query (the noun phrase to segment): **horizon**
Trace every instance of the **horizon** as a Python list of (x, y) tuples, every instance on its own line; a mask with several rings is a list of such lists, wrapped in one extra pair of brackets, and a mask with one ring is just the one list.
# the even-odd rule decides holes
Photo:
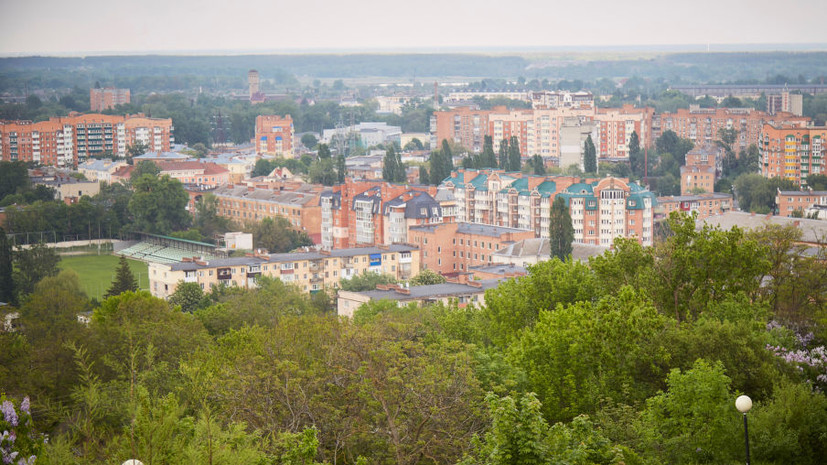
[(538, 53), (560, 53), (564, 54), (613, 52), (620, 54), (645, 53), (658, 54), (681, 53), (764, 53), (779, 52), (802, 53), (823, 52), (827, 51), (827, 42), (802, 42), (800, 43), (706, 43), (660, 44), (590, 45), (540, 46), (440, 47), (377, 47), (367, 48), (339, 47), (268, 49), (207, 49), (105, 50), (83, 50), (79, 51), (18, 53), (0, 52), (0, 58), (75, 58), (98, 57), (139, 56), (260, 56), (285, 55), (404, 55), (411, 54), (432, 55), (451, 54), (516, 55)]

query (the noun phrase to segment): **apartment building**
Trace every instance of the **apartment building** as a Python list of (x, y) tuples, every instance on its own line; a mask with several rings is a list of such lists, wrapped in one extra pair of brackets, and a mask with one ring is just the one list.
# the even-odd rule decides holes
[(766, 95), (767, 105), (767, 114), (774, 115), (781, 112), (791, 113), (798, 116), (802, 116), (803, 112), (803, 94), (794, 94), (788, 91), (784, 91), (779, 94), (772, 94)]
[(475, 110), (465, 107), (452, 110), (435, 112), (431, 120), (431, 139), (432, 147), (443, 140), (452, 141), (473, 152), (481, 152), (485, 136), (492, 136), (495, 151), (499, 149), (500, 141), (514, 137), (518, 138), (522, 156), (527, 157), (538, 154), (544, 157), (560, 158), (563, 147), (561, 133), (564, 123), (570, 126), (572, 121), (583, 123), (594, 123), (597, 129), (593, 138), (600, 159), (628, 159), (628, 147), (632, 132), (637, 131), (642, 147), (650, 146), (653, 109), (649, 108), (638, 109), (628, 105), (618, 109), (595, 109), (592, 105), (577, 106), (543, 107), (526, 110), (508, 110), (504, 107), (496, 107), (491, 110)]
[(679, 137), (690, 139), (697, 145), (710, 144), (719, 139), (719, 130), (724, 129), (734, 129), (736, 133), (736, 140), (733, 148), (738, 152), (746, 148), (751, 144), (758, 144), (764, 124), (787, 124), (799, 126), (805, 126), (810, 119), (783, 112), (771, 115), (761, 111), (745, 108), (727, 108), (709, 109), (701, 108), (697, 105), (690, 105), (690, 109), (679, 109), (674, 113), (665, 113), (654, 115), (652, 121), (654, 138), (660, 137), (664, 131), (670, 130), (676, 133)]
[(292, 117), (289, 115), (282, 116), (274, 115), (260, 115), (256, 117), (255, 134), (255, 140), (256, 152), (261, 155), (288, 156), (293, 156), (293, 149), (294, 127)]
[(825, 139), (827, 139), (827, 126), (817, 127), (803, 127), (785, 124), (783, 125), (765, 124), (760, 137), (759, 152), (762, 175), (767, 178), (782, 177), (793, 181), (800, 187), (806, 187), (806, 178), (811, 174), (825, 174)]
[(321, 191), (321, 187), (297, 182), (287, 182), (260, 186), (250, 186), (228, 185), (219, 187), (212, 192), (218, 199), (218, 214), (240, 223), (249, 222), (257, 222), (265, 218), (274, 218), (280, 216), (286, 218), (296, 230), (304, 231), (316, 243), (320, 243), (321, 223), (321, 209), (319, 205)]
[(790, 217), (794, 215), (796, 211), (805, 212), (809, 209), (818, 206), (827, 206), (827, 191), (815, 191), (809, 188), (801, 191), (784, 191), (778, 190), (775, 201), (778, 208), (778, 215), (783, 216)]
[(408, 230), (409, 242), (422, 250), (422, 267), (443, 274), (454, 274), (467, 271), (472, 267), (491, 264), (493, 253), (511, 243), (525, 239), (534, 237), (534, 232), (529, 230), (482, 224), (464, 223), (440, 223), (436, 224), (413, 226)]
[(671, 212), (676, 211), (684, 212), (688, 214), (697, 213), (698, 219), (704, 219), (711, 216), (723, 214), (732, 210), (733, 206), (733, 197), (731, 194), (717, 193), (704, 193), (706, 194), (671, 196), (658, 197), (657, 202), (656, 217), (661, 218), (668, 217)]
[(711, 166), (697, 165), (681, 166), (680, 173), (681, 195), (688, 195), (703, 192), (709, 193), (714, 192), (714, 186), (717, 178), (715, 168)]
[[(430, 186), (406, 186), (371, 180), (355, 180), (348, 177), (344, 183), (326, 190), (320, 195), (321, 217), (321, 244), (326, 249), (338, 249), (368, 245), (389, 244), (402, 240), (406, 233), (401, 230), (403, 225), (426, 222), (441, 222), (444, 212), (433, 198), (437, 188)], [(421, 196), (412, 192), (421, 192), (428, 195)]]
[(399, 280), (406, 280), (420, 272), (419, 249), (405, 245), (393, 245), (386, 247), (371, 247), (336, 250), (325, 252), (306, 252), (275, 254), (268, 254), (260, 251), (253, 255), (210, 260), (190, 259), (180, 263), (160, 263), (150, 262), (148, 270), (150, 291), (154, 297), (166, 298), (175, 292), (180, 282), (197, 282), (205, 292), (219, 285), (255, 288), (257, 279), (261, 276), (277, 278), (304, 291), (314, 293), (322, 290), (338, 288), (340, 281), (367, 272), (388, 274)]
[(127, 146), (140, 143), (155, 151), (169, 151), (173, 140), (172, 119), (147, 118), (140, 114), (123, 116), (95, 114), (82, 115), (74, 113), (66, 117), (53, 117), (47, 121), (34, 123), (30, 121), (0, 121), (0, 159), (8, 161), (30, 161), (45, 165), (61, 167), (73, 167), (85, 161), (88, 157), (108, 154), (122, 158), (126, 157)]
[(537, 109), (562, 108), (594, 108), (594, 97), (591, 92), (583, 91), (576, 92), (560, 91), (538, 91), (529, 93), (529, 97), (532, 104), (532, 108)]
[(131, 100), (130, 91), (129, 89), (122, 89), (111, 87), (105, 88), (94, 88), (90, 89), (90, 110), (94, 112), (100, 112), (109, 109), (111, 109), (118, 105), (128, 104)]
[(652, 244), (653, 208), (656, 203), (654, 194), (636, 184), (617, 178), (582, 178), (569, 176), (535, 176), (489, 169), (481, 170), (458, 169), (440, 185), (456, 200), (456, 221), (499, 226), (529, 230), (537, 237), (549, 237), (548, 223), (551, 205), (557, 195), (562, 195), (570, 210), (575, 230), (575, 241), (588, 244), (610, 245), (615, 237), (636, 237), (645, 245)]

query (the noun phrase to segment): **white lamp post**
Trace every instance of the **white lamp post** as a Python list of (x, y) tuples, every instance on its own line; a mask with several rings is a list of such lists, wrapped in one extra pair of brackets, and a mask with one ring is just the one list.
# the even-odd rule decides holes
[(750, 398), (745, 395), (741, 395), (736, 399), (735, 404), (737, 410), (743, 414), (744, 422), (745, 439), (746, 455), (746, 464), (750, 465), (749, 442), (748, 434), (747, 417), (747, 413), (752, 407), (752, 402)]

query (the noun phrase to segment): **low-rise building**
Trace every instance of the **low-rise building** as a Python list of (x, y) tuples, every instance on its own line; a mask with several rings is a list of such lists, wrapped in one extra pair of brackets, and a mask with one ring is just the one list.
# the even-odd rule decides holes
[(471, 267), (492, 264), (492, 254), (510, 243), (529, 238), (534, 237), (533, 231), (529, 230), (489, 225), (468, 223), (441, 223), (409, 227), (408, 236), (409, 242), (422, 250), (422, 263), (423, 269), (429, 269), (445, 275), (466, 272)]
[(119, 168), (128, 164), (124, 161), (114, 161), (110, 159), (92, 159), (78, 165), (78, 170), (87, 180), (102, 182), (111, 183), (112, 174)]
[(336, 289), (342, 279), (349, 279), (362, 273), (370, 272), (388, 274), (399, 280), (406, 280), (419, 273), (420, 269), (419, 249), (405, 245), (395, 245), (387, 247), (371, 247), (336, 250), (328, 252), (306, 252), (275, 254), (259, 253), (249, 256), (207, 260), (193, 259), (179, 263), (158, 263), (150, 262), (148, 270), (150, 291), (154, 297), (168, 298), (181, 282), (191, 282), (199, 284), (206, 292), (219, 285), (253, 288), (260, 276), (277, 278), (306, 292), (316, 292), (328, 289)]
[(684, 212), (689, 214), (695, 212), (697, 213), (699, 219), (704, 219), (711, 216), (724, 214), (732, 210), (733, 206), (733, 197), (731, 194), (719, 193), (706, 193), (704, 194), (657, 197), (657, 203), (656, 216), (659, 218), (668, 217), (671, 212), (676, 211)]
[[(531, 238), (512, 243), (497, 251), (491, 256), (492, 262), (501, 266), (505, 264), (523, 267), (551, 259), (549, 238)], [(587, 261), (590, 257), (600, 255), (606, 252), (610, 247), (601, 245), (572, 243), (572, 260)]]
[(30, 177), (33, 184), (46, 186), (55, 190), (55, 200), (59, 200), (69, 204), (76, 203), (83, 195), (92, 196), (97, 195), (100, 191), (100, 182), (96, 181), (80, 180), (72, 177), (65, 173), (58, 172), (53, 174), (34, 175)]
[(778, 190), (775, 201), (778, 209), (778, 215), (783, 216), (790, 217), (794, 215), (796, 211), (805, 212), (809, 209), (816, 206), (822, 206), (827, 205), (827, 191), (815, 191), (810, 189), (799, 191), (784, 191)]
[(482, 306), (484, 303), (485, 291), (497, 287), (500, 282), (499, 278), (490, 280), (470, 281), (464, 284), (458, 283), (448, 283), (420, 286), (388, 285), (379, 286), (377, 290), (359, 292), (339, 291), (337, 302), (338, 315), (351, 317), (360, 306), (371, 301), (385, 300), (394, 301), (400, 306), (406, 305), (410, 303), (422, 304), (457, 302), (459, 307), (463, 308), (470, 304)]
[(268, 217), (272, 218), (280, 216), (286, 218), (296, 230), (304, 231), (316, 243), (320, 243), (321, 223), (321, 210), (319, 203), (321, 188), (317, 186), (300, 183), (281, 183), (275, 184), (248, 186), (230, 185), (219, 187), (212, 192), (218, 200), (217, 214), (241, 223), (248, 222), (257, 222)]

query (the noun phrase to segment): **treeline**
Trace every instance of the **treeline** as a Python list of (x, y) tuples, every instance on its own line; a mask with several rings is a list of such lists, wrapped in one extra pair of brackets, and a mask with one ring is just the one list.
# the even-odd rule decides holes
[[(646, 464), (739, 463), (743, 458), (743, 422), (733, 403), (738, 394), (748, 394), (756, 404), (749, 414), (752, 458), (758, 463), (819, 464), (827, 453), (823, 439), (827, 431), (827, 358), (824, 354), (827, 269), (823, 258), (801, 254), (799, 231), (774, 227), (753, 233), (695, 228), (693, 220), (673, 215), (669, 222), (671, 236), (651, 249), (620, 239), (613, 250), (587, 264), (552, 260), (530, 267), (530, 274), (486, 292), (485, 306), (364, 304), (352, 320), (334, 317), (326, 304), (276, 280), (261, 279), (256, 290), (218, 288), (172, 302), (196, 302), (189, 313), (145, 293), (124, 293), (92, 307), (69, 272), (43, 280), (21, 306), (19, 331), (0, 334), (3, 388), (21, 415), (24, 396), (34, 432), (24, 452), (38, 455), (38, 463), (107, 463), (135, 458), (149, 463), (242, 463), (511, 464), (515, 463)], [(77, 322), (77, 313), (92, 311), (89, 326)]]

